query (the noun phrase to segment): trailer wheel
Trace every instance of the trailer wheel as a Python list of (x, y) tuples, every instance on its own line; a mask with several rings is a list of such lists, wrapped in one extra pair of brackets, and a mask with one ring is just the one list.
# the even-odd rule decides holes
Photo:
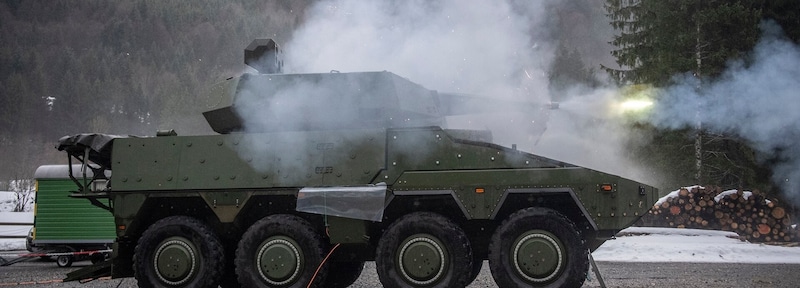
[(363, 270), (365, 262), (363, 261), (353, 261), (349, 262), (333, 262), (328, 265), (328, 273), (326, 278), (324, 287), (329, 288), (343, 288), (348, 287), (356, 281), (360, 276)]
[(151, 225), (143, 234), (135, 247), (134, 260), (134, 275), (140, 287), (158, 287), (171, 286), (194, 287), (216, 287), (224, 270), (224, 251), (220, 240), (208, 225), (194, 218), (186, 216), (172, 216), (160, 220)]
[(102, 262), (106, 260), (106, 253), (102, 253), (98, 252), (99, 253), (94, 253), (89, 255), (90, 260), (92, 264), (96, 264)]
[(376, 259), (377, 273), (382, 284), (386, 287), (463, 287), (467, 285), (472, 269), (473, 256), (470, 243), (464, 231), (449, 219), (437, 214), (426, 212), (417, 212), (402, 217), (391, 224), (380, 240), (377, 248)]
[[(307, 221), (294, 215), (279, 214), (265, 217), (256, 222), (244, 233), (236, 251), (236, 272), (240, 284), (244, 287), (307, 287), (324, 257), (323, 243), (322, 238)], [(317, 273), (314, 284), (309, 287), (315, 287), (324, 282), (327, 270), (323, 267)]]
[(489, 248), (489, 265), (495, 282), (501, 287), (580, 287), (585, 280), (588, 269), (588, 250), (584, 240), (572, 221), (561, 214), (551, 209), (533, 207), (518, 211), (513, 214), (500, 225), (492, 237)]
[(59, 255), (61, 256), (57, 256), (57, 265), (60, 267), (71, 267), (73, 263), (74, 259), (75, 258), (71, 255)]

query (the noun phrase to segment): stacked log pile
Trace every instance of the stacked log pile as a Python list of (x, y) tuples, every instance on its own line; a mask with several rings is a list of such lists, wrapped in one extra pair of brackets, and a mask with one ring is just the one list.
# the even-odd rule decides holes
[(687, 188), (682, 188), (661, 199), (640, 221), (639, 225), (667, 227), (722, 230), (735, 232), (743, 238), (751, 242), (792, 242), (800, 240), (800, 234), (797, 229), (792, 227), (791, 218), (784, 207), (780, 206), (756, 193), (735, 190), (723, 191), (718, 187), (705, 187), (695, 186)]

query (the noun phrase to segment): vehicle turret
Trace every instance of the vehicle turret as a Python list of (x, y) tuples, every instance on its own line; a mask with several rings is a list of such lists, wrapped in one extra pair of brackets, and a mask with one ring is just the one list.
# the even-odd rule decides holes
[[(240, 131), (255, 132), (302, 131), (339, 129), (416, 127), (423, 126), (443, 126), (443, 119), (439, 109), (438, 93), (421, 86), (390, 72), (318, 73), (312, 74), (280, 74), (282, 63), (278, 46), (271, 40), (255, 40), (245, 51), (245, 62), (260, 73), (247, 73), (227, 80), (214, 86), (210, 98), (215, 100), (209, 111), (202, 113), (214, 131), (223, 134)], [(257, 118), (259, 123), (245, 123), (244, 118)]]

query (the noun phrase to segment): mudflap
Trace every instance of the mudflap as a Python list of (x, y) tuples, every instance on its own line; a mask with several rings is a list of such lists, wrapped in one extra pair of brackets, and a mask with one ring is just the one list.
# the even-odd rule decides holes
[(62, 282), (74, 281), (78, 280), (83, 282), (87, 282), (93, 280), (103, 277), (110, 277), (112, 270), (112, 260), (107, 260), (74, 271), (67, 274), (67, 277)]

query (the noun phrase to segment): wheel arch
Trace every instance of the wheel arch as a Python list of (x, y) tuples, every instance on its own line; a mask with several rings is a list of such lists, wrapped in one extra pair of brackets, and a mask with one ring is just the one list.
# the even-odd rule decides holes
[(540, 207), (552, 209), (562, 214), (574, 223), (587, 240), (593, 238), (598, 229), (596, 224), (590, 216), (574, 191), (570, 188), (512, 188), (505, 191), (498, 205), (499, 207), (490, 218), (494, 220), (501, 221), (517, 211), (530, 207)]

